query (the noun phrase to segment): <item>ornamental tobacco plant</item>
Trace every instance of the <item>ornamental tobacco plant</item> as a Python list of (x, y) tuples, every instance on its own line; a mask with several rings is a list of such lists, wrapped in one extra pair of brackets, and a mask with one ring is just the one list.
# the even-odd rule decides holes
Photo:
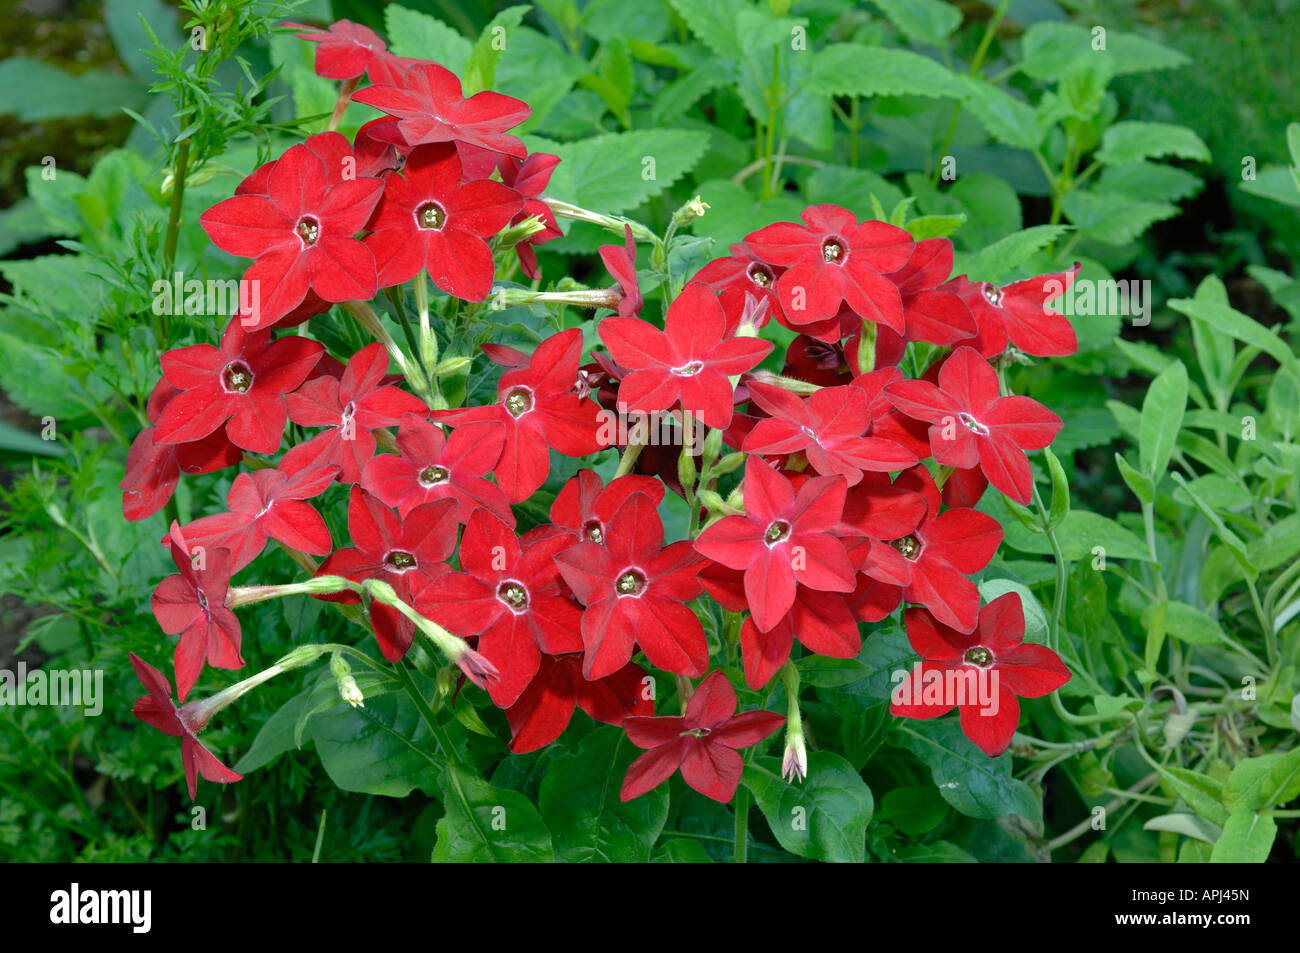
[[(152, 608), (164, 632), (180, 636), (172, 662), (183, 703), (205, 667), (243, 668), (238, 608), (272, 597), (331, 600), (376, 637), (383, 663), (349, 646), (304, 645), (272, 668), (285, 671), (328, 652), (395, 673), (415, 697), (446, 765), (462, 759), (405, 667), (412, 651), (456, 665), (438, 676), (482, 686), (510, 724), (513, 751), (535, 750), (560, 737), (577, 705), (648, 750), (626, 773), (621, 798), (642, 797), (680, 767), (686, 785), (722, 803), (735, 797), (747, 752), (785, 724), (785, 780), (798, 784), (809, 770), (792, 651), (795, 639), (812, 655), (855, 659), (875, 624), (905, 602), (908, 639), (922, 660), (890, 709), (896, 717), (929, 719), (960, 707), (962, 731), (989, 757), (1006, 751), (1019, 724), (1017, 698), (1053, 693), (1071, 676), (1051, 647), (1025, 644), (1021, 595), (1007, 592), (984, 608), (973, 580), (995, 554), (1003, 529), (972, 506), (988, 486), (1023, 505), (1037, 493), (1026, 452), (1046, 449), (1064, 425), (1035, 399), (1009, 393), (1001, 369), (1015, 359), (1072, 353), (1070, 325), (1049, 307), (1077, 271), (999, 286), (952, 275), (953, 246), (831, 204), (808, 205), (797, 222), (768, 224), (669, 291), (661, 328), (640, 294), (637, 239), (671, 255), (673, 230), (708, 212), (699, 197), (681, 208), (662, 239), (638, 223), (553, 201), (544, 192), (558, 157), (530, 152), (511, 131), (531, 115), (527, 103), (485, 90), (466, 97), (459, 78), (441, 65), (394, 56), (371, 30), (346, 21), (298, 36), (317, 44), (317, 73), (342, 82), (333, 125), (350, 98), (384, 112), (349, 139), (329, 129), (262, 165), (199, 219), (217, 248), (250, 260), (242, 282), (265, 293), (230, 317), (219, 341), (166, 351), (148, 427), (136, 437), (123, 487), (123, 513), (139, 521), (168, 506), (181, 458), (241, 469), (231, 485), (227, 510), (173, 525), (166, 541), (179, 572), (158, 584)], [(601, 250), (615, 285), (603, 291), (540, 292), (500, 286), (498, 304), (564, 302), (596, 313), (539, 341), (532, 352), (484, 347), (501, 372), (494, 403), (453, 405), (438, 382), (475, 355), (441, 356), (428, 284), (442, 291), (441, 322), (488, 299), (506, 257), (559, 237), (558, 217), (603, 223), (625, 240)], [(156, 668), (131, 658), (149, 693), (135, 708), (142, 720), (185, 739), (187, 782), (239, 780), (194, 739), (215, 714), (257, 683), (177, 711)], [(580, 465), (541, 521), (524, 530), (510, 505), (527, 503), (546, 481), (556, 455), (582, 459), (610, 448), (619, 456), (610, 475)], [(311, 576), (270, 586), (240, 586), (234, 580), (275, 539)], [(738, 648), (747, 688), (759, 692), (780, 675), (789, 687), (786, 712), (742, 711), (723, 667)], [(336, 319), (333, 303), (377, 339), (353, 353), (329, 353), (310, 329)], [(334, 535), (311, 503), (338, 483), (350, 488), (346, 534)], [(690, 508), (684, 538), (668, 538), (659, 512), (667, 491)], [(676, 678), (681, 716), (653, 712), (657, 680)], [(366, 704), (355, 679), (340, 676), (340, 692), (352, 706)], [(404, 326), (407, 349), (390, 334), (382, 309)], [(700, 622), (719, 611), (723, 620), (721, 643)], [(417, 327), (400, 306), (407, 290), (416, 300)], [(816, 354), (816, 383), (799, 372)], [(910, 379), (897, 366), (910, 353)]]

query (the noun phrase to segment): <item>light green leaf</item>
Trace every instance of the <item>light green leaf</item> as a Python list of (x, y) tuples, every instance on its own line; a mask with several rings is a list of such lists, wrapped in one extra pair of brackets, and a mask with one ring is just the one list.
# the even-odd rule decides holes
[(386, 32), (390, 40), (390, 51), (399, 56), (430, 60), (450, 70), (459, 76), (463, 74), (475, 45), (455, 29), (427, 14), (390, 4), (384, 10)]
[(1109, 127), (1103, 135), (1101, 148), (1096, 155), (1098, 161), (1113, 165), (1169, 156), (1196, 161), (1209, 161), (1211, 156), (1208, 148), (1195, 132), (1186, 127), (1163, 123), (1139, 121), (1121, 121)]
[(1222, 834), (1215, 844), (1211, 856), (1211, 862), (1250, 863), (1261, 863), (1267, 860), (1277, 833), (1277, 824), (1271, 816), (1257, 814), (1250, 810), (1242, 808), (1232, 812), (1224, 824)]
[(1181, 361), (1176, 361), (1154, 379), (1148, 390), (1143, 403), (1139, 445), (1140, 466), (1143, 472), (1154, 481), (1158, 481), (1165, 471), (1181, 428), (1188, 395), (1188, 379), (1186, 369)]
[(833, 44), (816, 54), (809, 85), (822, 95), (845, 96), (892, 96), (915, 95), (937, 98), (963, 99), (969, 94), (958, 76), (936, 61), (909, 51), (852, 44)]
[(873, 812), (873, 798), (870, 790), (850, 764), (837, 754), (825, 751), (809, 752), (808, 774), (801, 784), (789, 784), (781, 778), (779, 758), (761, 758), (746, 766), (742, 781), (751, 791), (770, 828), (783, 848), (799, 856), (830, 862), (862, 863), (865, 859), (865, 831)]
[(534, 137), (525, 137), (530, 151), (545, 151), (559, 156), (562, 160), (553, 175), (546, 194), (584, 207), (608, 213), (626, 212), (666, 189), (691, 170), (703, 156), (710, 142), (706, 133), (679, 129), (657, 129), (603, 135), (570, 143), (556, 143)]

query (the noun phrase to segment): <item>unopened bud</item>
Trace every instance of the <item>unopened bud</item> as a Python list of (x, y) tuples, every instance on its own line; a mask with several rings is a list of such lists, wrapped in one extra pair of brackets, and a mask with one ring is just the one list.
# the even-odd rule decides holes
[(352, 674), (351, 667), (342, 654), (336, 652), (331, 656), (330, 665), (331, 671), (336, 680), (341, 698), (353, 707), (364, 707), (364, 696)]
[(733, 472), (745, 464), (746, 454), (739, 452), (733, 452), (724, 456), (718, 461), (713, 470), (713, 474), (722, 475)]
[(807, 755), (803, 733), (801, 729), (797, 731), (787, 731), (786, 742), (782, 767), (782, 777), (789, 782), (802, 781), (807, 775)]
[(444, 360), (435, 367), (434, 371), (434, 375), (439, 378), (444, 378), (454, 376), (469, 367), (471, 360), (466, 357), (449, 357)]
[(696, 195), (676, 211), (672, 220), (673, 225), (679, 228), (686, 226), (695, 219), (703, 216), (710, 206), (702, 201), (700, 196)]
[(702, 453), (703, 462), (707, 466), (717, 460), (718, 456), (721, 451), (723, 433), (721, 429), (710, 429), (704, 441)]
[(694, 456), (688, 451), (684, 451), (679, 455), (677, 468), (678, 478), (683, 488), (694, 486), (697, 476), (697, 471)]
[(499, 248), (508, 249), (528, 240), (532, 236), (546, 230), (548, 226), (539, 216), (533, 215), (521, 222), (506, 229), (499, 234), (497, 242)]

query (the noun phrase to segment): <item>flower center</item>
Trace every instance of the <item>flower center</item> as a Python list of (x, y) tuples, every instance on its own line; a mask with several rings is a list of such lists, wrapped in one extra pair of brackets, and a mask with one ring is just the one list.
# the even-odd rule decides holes
[(839, 262), (843, 259), (845, 252), (845, 247), (843, 242), (837, 238), (828, 238), (822, 244), (822, 252), (824, 261), (828, 263)]
[(890, 545), (906, 558), (912, 560), (917, 558), (921, 549), (921, 545), (915, 536), (909, 535), (899, 539), (891, 541)]
[(697, 738), (702, 738), (708, 736), (710, 733), (710, 729), (702, 727), (699, 728), (689, 729), (680, 733), (679, 737), (691, 736)]
[(978, 421), (968, 413), (963, 412), (958, 415), (960, 422), (975, 434), (983, 436), (989, 434), (989, 428)]
[(638, 569), (628, 569), (618, 577), (615, 586), (618, 595), (639, 595), (643, 590), (646, 584), (646, 577)]
[(533, 403), (531, 392), (527, 388), (517, 387), (509, 391), (504, 400), (505, 407), (512, 417), (518, 418), (532, 409)]
[(599, 520), (591, 519), (586, 522), (583, 526), (581, 532), (582, 537), (586, 540), (598, 544), (603, 542), (603, 530)]
[(416, 566), (416, 559), (411, 553), (399, 550), (395, 550), (390, 552), (385, 556), (384, 563), (389, 570), (400, 573), (412, 568)]
[(989, 649), (983, 646), (976, 646), (967, 650), (964, 654), (963, 661), (969, 664), (977, 666), (981, 668), (985, 668), (991, 665), (993, 661), (993, 656)]
[(693, 376), (699, 373), (703, 368), (703, 362), (696, 360), (691, 361), (684, 365), (672, 369), (672, 373), (677, 376)]
[(521, 584), (513, 581), (503, 583), (498, 589), (497, 597), (513, 610), (518, 611), (528, 607), (528, 592)]
[(771, 286), (773, 282), (773, 276), (771, 270), (765, 264), (758, 262), (754, 262), (747, 268), (747, 275), (753, 284), (760, 287), (766, 288)]
[(196, 597), (200, 607), (206, 616), (210, 616), (209, 604), (206, 595), (202, 589), (197, 588), (195, 589)]
[(310, 246), (315, 244), (319, 238), (320, 228), (319, 221), (313, 217), (309, 216), (305, 216), (298, 221), (295, 229), (300, 238), (305, 246)]
[(418, 480), (423, 487), (430, 487), (446, 483), (449, 481), (449, 471), (444, 467), (437, 465), (432, 465), (421, 470), (418, 476)]
[(446, 222), (446, 212), (437, 202), (426, 202), (417, 209), (416, 215), (419, 228), (427, 229), (441, 229)]
[(231, 393), (246, 393), (251, 387), (253, 380), (252, 372), (244, 363), (236, 361), (226, 366), (223, 371), (222, 378), (222, 383), (225, 390)]
[(996, 307), (1000, 307), (1000, 303), (1002, 299), (1002, 292), (990, 283), (985, 283), (981, 288), (983, 295), (990, 304)]
[(767, 529), (764, 538), (767, 544), (771, 546), (788, 538), (790, 534), (791, 527), (788, 523), (779, 520), (771, 523)]

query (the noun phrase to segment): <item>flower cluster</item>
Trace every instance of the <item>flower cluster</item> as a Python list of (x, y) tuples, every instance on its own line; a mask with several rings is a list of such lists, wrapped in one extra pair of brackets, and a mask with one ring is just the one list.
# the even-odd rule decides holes
[[(440, 65), (394, 57), (370, 30), (345, 22), (299, 35), (317, 45), (317, 72), (343, 82), (343, 95), (383, 112), (348, 139), (334, 130), (312, 136), (258, 169), (200, 219), (216, 247), (251, 261), (244, 276), (267, 290), (255, 311), (234, 314), (220, 341), (168, 351), (122, 483), (127, 518), (143, 520), (167, 506), (180, 477), (246, 464), (227, 493), (228, 510), (172, 526), (165, 540), (178, 571), (159, 584), (152, 605), (163, 631), (179, 636), (173, 666), (182, 703), (205, 667), (241, 668), (240, 627), (232, 608), (254, 600), (231, 583), (274, 539), (319, 578), (318, 599), (360, 604), (386, 661), (403, 660), (421, 633), (441, 632), (455, 662), (506, 713), (513, 752), (532, 751), (559, 738), (576, 709), (623, 729), (645, 753), (628, 773), (623, 798), (644, 794), (680, 768), (686, 783), (712, 799), (730, 800), (742, 775), (740, 749), (761, 743), (787, 718), (738, 708), (732, 684), (712, 665), (709, 639), (692, 602), (709, 597), (734, 621), (747, 688), (760, 692), (790, 660), (796, 639), (810, 653), (849, 659), (862, 650), (862, 623), (877, 623), (906, 603), (907, 630), (926, 667), (1005, 668), (1010, 702), (985, 724), (962, 708), (962, 726), (991, 755), (1006, 749), (1017, 724), (1016, 696), (1044, 695), (1069, 675), (1049, 648), (1020, 645), (1024, 618), (1000, 601), (983, 611), (975, 582), (1003, 538), (998, 521), (973, 507), (989, 485), (1022, 505), (1034, 492), (1027, 452), (1049, 446), (1063, 422), (1035, 400), (1006, 393), (997, 370), (1012, 354), (1063, 355), (1076, 349), (1070, 323), (1045, 305), (1077, 270), (998, 287), (953, 276), (953, 246), (828, 204), (806, 208), (802, 222), (763, 226), (670, 294), (662, 324), (645, 315), (632, 227), (592, 212), (585, 220), (615, 222), (623, 241), (600, 250), (614, 286), (553, 297), (605, 311), (587, 337), (578, 326), (545, 337), (531, 353), (485, 345), (500, 374), (492, 404), (450, 407), (431, 382), (426, 280), (461, 303), (487, 300), (506, 263), (538, 278), (536, 247), (562, 234), (545, 190), (558, 158), (529, 152), (511, 131), (530, 115), (526, 103), (487, 90), (465, 98), (459, 79)], [(201, 725), (174, 706), (164, 677), (137, 662), (150, 695), (136, 713), (185, 741), (188, 778), (236, 779), (193, 740)], [(412, 282), (422, 315), (420, 355), (398, 348), (369, 302), (382, 290)], [(618, 468), (608, 479), (586, 466), (559, 488), (544, 523), (520, 510), (549, 479), (553, 453), (583, 459), (613, 448)], [(350, 355), (329, 355), (308, 326), (337, 303), (379, 340)], [(608, 419), (633, 412), (666, 425), (681, 447), (609, 436)], [(692, 514), (687, 538), (667, 539), (659, 511), (668, 490), (684, 497)], [(653, 669), (679, 677), (682, 715), (654, 717)], [(317, 506), (330, 494), (347, 494), (347, 540), (334, 539)], [(912, 342), (927, 342), (934, 359), (912, 380), (899, 367)], [(901, 717), (931, 717), (952, 709), (941, 702), (893, 706)], [(764, 334), (772, 320), (796, 333), (782, 354)], [(287, 424), (308, 435), (285, 447)]]

